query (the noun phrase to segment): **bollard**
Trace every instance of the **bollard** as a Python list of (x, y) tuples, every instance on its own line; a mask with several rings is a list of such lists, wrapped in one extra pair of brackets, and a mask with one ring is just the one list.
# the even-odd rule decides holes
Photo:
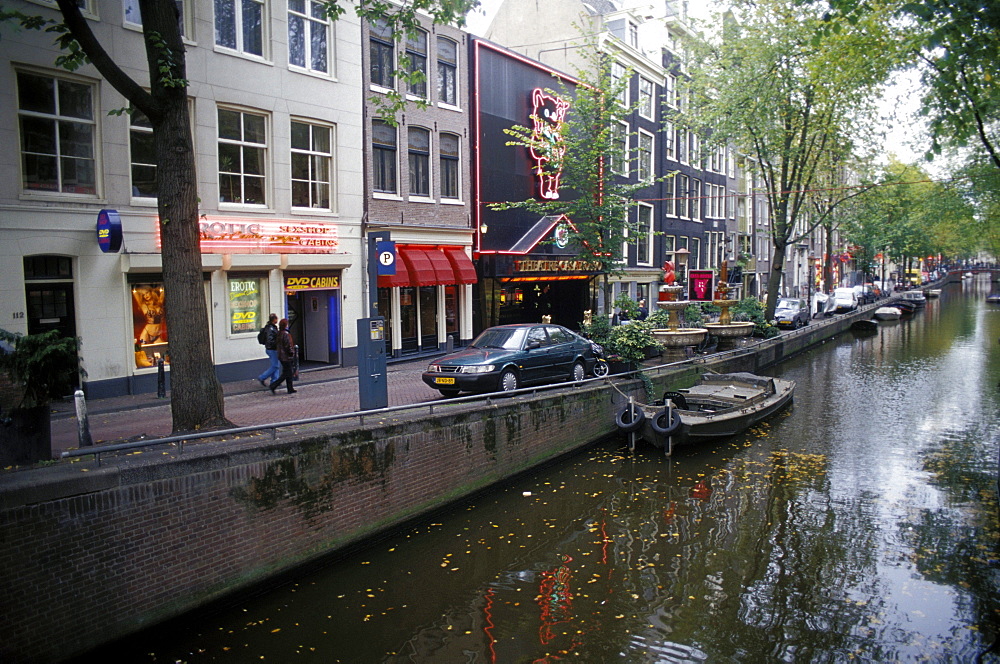
[(166, 398), (165, 379), (164, 361), (162, 357), (157, 358), (157, 398), (161, 399)]
[(76, 414), (78, 422), (78, 444), (79, 448), (92, 446), (93, 442), (89, 428), (89, 424), (84, 393), (81, 389), (77, 389), (74, 393), (75, 401)]

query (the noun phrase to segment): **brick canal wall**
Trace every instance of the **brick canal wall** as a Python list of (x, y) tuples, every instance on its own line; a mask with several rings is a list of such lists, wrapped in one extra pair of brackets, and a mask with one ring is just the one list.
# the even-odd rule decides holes
[(436, 405), (434, 415), (339, 431), (325, 424), (276, 442), (243, 441), (186, 445), (183, 455), (165, 454), (157, 447), (98, 467), (92, 460), (7, 475), (0, 484), (0, 662), (53, 661), (77, 654), (313, 560), (613, 433), (615, 408), (609, 387), (595, 383), (570, 391), (448, 407)]
[[(617, 389), (597, 381), (576, 388), (470, 404), (435, 405), (435, 414), (394, 419), (359, 428), (340, 423), (320, 424), (271, 442), (260, 437), (216, 443), (188, 444), (181, 455), (158, 448), (106, 461), (102, 468), (88, 460), (0, 476), (0, 662), (56, 662), (165, 620), (329, 554), (614, 433), (614, 416), (629, 394), (646, 401), (641, 380), (616, 381)], [(656, 395), (680, 380), (690, 380), (705, 367), (720, 371), (760, 371), (841, 332), (862, 312), (706, 361), (647, 370)]]

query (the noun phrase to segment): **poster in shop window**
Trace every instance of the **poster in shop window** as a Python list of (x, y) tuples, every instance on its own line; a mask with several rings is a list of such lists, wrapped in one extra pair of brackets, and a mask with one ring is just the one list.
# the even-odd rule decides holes
[(260, 278), (229, 278), (230, 334), (239, 334), (255, 332), (262, 326), (260, 284)]

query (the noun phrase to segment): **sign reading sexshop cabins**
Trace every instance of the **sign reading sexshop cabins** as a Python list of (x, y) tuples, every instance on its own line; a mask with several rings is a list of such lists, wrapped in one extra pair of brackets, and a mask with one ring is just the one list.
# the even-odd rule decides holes
[(230, 333), (235, 334), (254, 332), (262, 325), (260, 286), (260, 278), (247, 278), (233, 277), (228, 280), (229, 286), (229, 306), (231, 326)]
[[(255, 254), (290, 253), (335, 253), (339, 246), (338, 227), (333, 224), (310, 221), (202, 217), (199, 223), (200, 245), (202, 253), (232, 253)], [(159, 225), (157, 223), (157, 246), (160, 247)]]

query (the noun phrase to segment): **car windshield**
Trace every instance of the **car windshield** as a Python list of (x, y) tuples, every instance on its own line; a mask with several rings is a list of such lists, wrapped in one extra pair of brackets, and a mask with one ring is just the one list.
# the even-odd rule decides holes
[(779, 300), (777, 305), (777, 309), (794, 309), (798, 308), (798, 303), (794, 300)]
[(497, 348), (511, 350), (517, 350), (521, 348), (526, 328), (492, 328), (484, 331), (472, 342), (471, 347), (478, 348)]

